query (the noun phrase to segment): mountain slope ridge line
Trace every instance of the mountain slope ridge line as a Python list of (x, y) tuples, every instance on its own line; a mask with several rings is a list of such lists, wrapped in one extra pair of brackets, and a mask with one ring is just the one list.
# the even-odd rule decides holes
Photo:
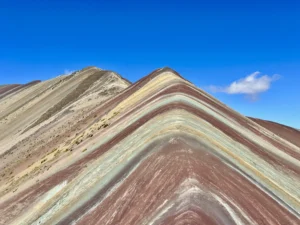
[[(131, 85), (119, 75), (91, 83), (82, 94), (78, 95), (76, 100), (24, 134), (29, 150), (31, 140), (43, 134), (41, 141), (56, 133), (60, 125), (72, 123), (65, 128), (69, 135), (50, 139), (62, 141), (51, 145), (54, 150), (47, 148), (48, 139), (43, 145), (35, 144), (35, 152), (44, 151), (37, 155), (33, 165), (25, 168), (8, 165), (6, 173), (10, 174), (10, 168), (20, 168), (14, 173), (13, 182), (1, 187), (0, 212), (3, 216), (0, 220), (0, 224), (139, 224), (247, 224), (254, 222), (258, 224), (297, 224), (300, 220), (300, 150), (292, 135), (285, 136), (280, 133), (274, 134), (272, 130), (236, 112), (180, 76), (177, 72), (169, 68), (160, 68)], [(93, 67), (76, 72), (72, 87), (77, 86), (94, 73), (97, 68)], [(98, 97), (111, 91), (110, 98), (99, 102)], [(16, 203), (21, 207), (15, 208)], [(10, 191), (4, 191), (8, 187)]]

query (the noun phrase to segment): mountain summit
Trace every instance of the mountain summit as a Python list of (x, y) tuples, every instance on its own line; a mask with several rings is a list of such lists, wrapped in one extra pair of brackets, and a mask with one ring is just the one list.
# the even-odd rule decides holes
[(300, 134), (298, 130), (274, 123), (246, 117), (231, 109), (191, 83), (169, 68), (160, 68), (133, 84), (114, 72), (89, 67), (71, 74), (25, 86), (0, 86), (0, 224), (108, 224), (112, 225), (157, 224), (300, 224)]

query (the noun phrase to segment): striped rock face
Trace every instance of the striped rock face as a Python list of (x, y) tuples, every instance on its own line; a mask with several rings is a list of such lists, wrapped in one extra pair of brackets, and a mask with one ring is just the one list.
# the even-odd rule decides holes
[(36, 84), (40, 83), (40, 81), (33, 81), (24, 85), (16, 84), (10, 85), (6, 85), (0, 86), (0, 99), (4, 98), (6, 96), (15, 92), (20, 91), (23, 89), (25, 89), (35, 85)]
[[(297, 142), (300, 138), (300, 132), (293, 129), (289, 135), (274, 126), (245, 117), (229, 108), (193, 85), (168, 68), (155, 71), (107, 101), (91, 100), (94, 104), (87, 104), (84, 97), (98, 92), (89, 86), (70, 103), (65, 98), (69, 95), (60, 89), (55, 106), (45, 111), (40, 117), (36, 116), (26, 120), (26, 124), (13, 136), (3, 129), (1, 144), (2, 160), (6, 157), (5, 166), (6, 174), (2, 180), (0, 206), (0, 224), (83, 224), (115, 225), (150, 224), (156, 225), (169, 224), (175, 225), (196, 224), (300, 224), (300, 147)], [(25, 107), (38, 109), (41, 104), (48, 104), (46, 98), (38, 100), (31, 99)], [(25, 156), (17, 162), (13, 164), (14, 155), (6, 152), (15, 152), (17, 148)], [(118, 76), (118, 85), (124, 87), (130, 84)], [(59, 127), (70, 122), (71, 126), (60, 131)], [(84, 118), (79, 121), (80, 111), (85, 109)], [(74, 93), (74, 88), (65, 88), (68, 93)], [(81, 75), (71, 79), (84, 79)], [(40, 154), (32, 157), (25, 154)], [(12, 103), (9, 107), (19, 108)]]

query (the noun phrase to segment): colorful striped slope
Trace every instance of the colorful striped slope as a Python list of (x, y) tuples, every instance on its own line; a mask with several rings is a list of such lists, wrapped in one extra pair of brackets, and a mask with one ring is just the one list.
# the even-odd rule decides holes
[[(293, 141), (234, 111), (184, 79), (174, 71), (168, 68), (162, 68), (155, 71), (111, 98), (98, 104), (89, 105), (85, 115), (76, 112), (80, 109), (80, 101), (89, 101), (81, 95), (77, 97), (78, 104), (73, 106), (68, 103), (42, 119), (36, 115), (27, 121), (15, 136), (19, 139), (12, 144), (7, 132), (2, 135), (2, 158), (11, 156), (6, 152), (15, 146), (25, 156), (16, 164), (6, 164), (6, 177), (13, 169), (13, 176), (3, 182), (0, 191), (0, 224), (92, 224), (107, 225), (164, 224), (177, 225), (194, 224), (269, 224), (300, 225), (300, 147)], [(48, 96), (38, 101), (30, 100), (26, 107), (38, 109), (48, 102)], [(57, 105), (68, 94), (57, 88), (62, 93), (55, 99)], [(66, 129), (67, 137), (61, 132), (59, 127), (70, 122), (70, 128)], [(36, 142), (45, 142), (34, 149), (36, 155), (32, 158), (27, 154), (33, 154), (30, 146), (37, 146)], [(117, 82), (127, 82), (119, 77)], [(77, 115), (85, 117), (77, 120)], [(129, 86), (128, 82), (121, 87)], [(72, 123), (76, 119), (77, 124)]]

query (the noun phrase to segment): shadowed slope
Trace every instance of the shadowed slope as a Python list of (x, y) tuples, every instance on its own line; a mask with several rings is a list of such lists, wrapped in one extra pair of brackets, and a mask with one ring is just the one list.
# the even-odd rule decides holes
[(16, 193), (6, 192), (1, 199), (0, 204), (1, 223), (26, 224), (185, 224), (299, 224), (300, 194), (300, 148), (227, 107), (179, 76), (175, 71), (165, 68), (155, 71), (129, 87), (115, 97), (96, 107), (93, 112), (85, 118), (86, 123), (76, 134), (71, 132), (71, 137), (61, 146), (46, 154), (32, 168), (41, 165), (52, 168), (36, 175), (34, 170), (23, 170), (18, 176), (30, 174), (18, 187)]

